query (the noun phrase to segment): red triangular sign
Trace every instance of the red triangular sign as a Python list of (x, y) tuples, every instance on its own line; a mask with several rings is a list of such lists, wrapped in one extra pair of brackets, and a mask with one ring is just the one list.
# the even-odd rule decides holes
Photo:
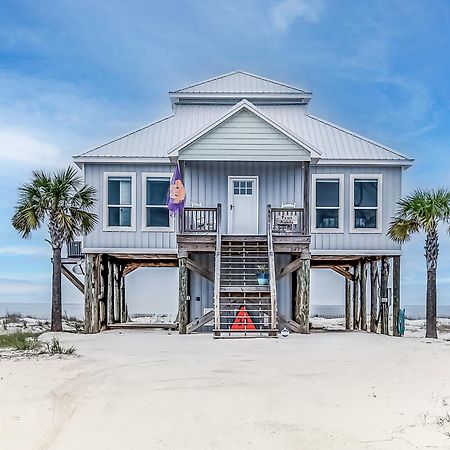
[(241, 307), (238, 312), (232, 325), (231, 326), (231, 330), (256, 330), (256, 328), (248, 312), (245, 307), (246, 306), (241, 306)]

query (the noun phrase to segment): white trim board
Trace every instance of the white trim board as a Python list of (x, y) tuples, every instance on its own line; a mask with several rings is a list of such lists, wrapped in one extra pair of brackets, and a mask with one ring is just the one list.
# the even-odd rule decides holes
[(146, 200), (146, 184), (147, 178), (169, 178), (169, 185), (173, 174), (168, 172), (142, 172), (141, 179), (141, 192), (142, 196), (141, 215), (141, 230), (145, 232), (175, 232), (175, 222), (174, 217), (169, 216), (169, 227), (150, 227), (146, 225), (146, 218), (147, 220), (146, 211), (147, 207)]
[[(136, 231), (136, 172), (103, 172), (103, 190), (101, 198), (103, 203), (103, 207), (102, 228), (104, 232), (131, 231)], [(109, 226), (108, 223), (108, 177), (131, 177), (131, 226), (127, 227), (121, 226)]]
[(228, 212), (227, 217), (227, 230), (228, 234), (232, 234), (232, 225), (233, 227), (232, 219), (231, 200), (233, 193), (232, 180), (255, 180), (256, 202), (256, 206), (255, 223), (256, 233), (253, 234), (258, 235), (259, 229), (259, 176), (234, 176), (230, 175), (232, 176), (228, 176), (228, 184), (227, 207)]
[[(317, 234), (336, 233), (344, 233), (344, 223), (345, 201), (345, 195), (344, 174), (312, 174), (312, 181), (311, 192), (312, 198), (310, 199), (311, 211), (311, 233)], [(316, 181), (322, 179), (328, 180), (333, 179), (337, 179), (339, 182), (339, 209), (338, 216), (339, 228), (316, 228)]]
[[(382, 218), (382, 211), (383, 205), (382, 201), (383, 197), (383, 191), (382, 174), (350, 174), (350, 193), (349, 216), (349, 234), (382, 234), (383, 230)], [(378, 181), (377, 186), (377, 217), (376, 215), (377, 224), (377, 228), (355, 228), (354, 223), (355, 218), (354, 197), (354, 184), (355, 180), (367, 180), (370, 179), (375, 179)], [(374, 209), (376, 208), (361, 208), (359, 209)]]

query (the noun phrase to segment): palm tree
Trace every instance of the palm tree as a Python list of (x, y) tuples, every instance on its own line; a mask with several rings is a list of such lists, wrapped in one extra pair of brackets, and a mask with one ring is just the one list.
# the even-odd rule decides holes
[(52, 293), (52, 310), (51, 331), (62, 331), (61, 296), (61, 249), (64, 243), (71, 241), (75, 236), (92, 231), (97, 221), (97, 216), (91, 211), (95, 203), (95, 188), (84, 185), (73, 166), (63, 170), (50, 174), (40, 170), (33, 172), (31, 181), (19, 188), (19, 198), (12, 221), (13, 226), (23, 238), (30, 238), (33, 230), (40, 228), (43, 224), (47, 223), (49, 235), (48, 241), (51, 245), (53, 254)]
[(439, 250), (438, 235), (438, 228), (440, 223), (448, 224), (450, 221), (450, 191), (443, 189), (427, 191), (418, 189), (411, 195), (401, 199), (398, 202), (399, 208), (390, 225), (388, 233), (389, 237), (395, 241), (402, 243), (410, 240), (412, 234), (419, 232), (424, 232), (426, 236), (425, 249), (425, 254), (427, 269), (426, 325), (426, 338), (437, 338), (436, 321), (436, 280), (437, 262)]

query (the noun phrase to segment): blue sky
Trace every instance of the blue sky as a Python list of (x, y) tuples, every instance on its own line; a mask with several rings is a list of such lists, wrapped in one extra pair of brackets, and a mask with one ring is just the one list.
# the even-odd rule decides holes
[[(0, 0), (0, 209), (0, 301), (48, 301), (49, 295), (50, 253), (42, 233), (37, 233), (30, 242), (21, 240), (10, 226), (18, 186), (28, 178), (33, 167), (52, 169), (69, 164), (71, 156), (150, 122), (171, 112), (167, 91), (238, 68), (314, 91), (311, 112), (392, 147), (416, 159), (415, 166), (405, 173), (404, 193), (417, 186), (428, 187), (450, 186), (450, 114), (450, 4), (447, 0), (415, 1), (288, 0), (166, 1), (40, 1)], [(422, 236), (405, 247), (403, 270), (403, 300), (404, 304), (423, 303), (425, 273)], [(450, 238), (442, 234), (439, 276), (440, 303), (450, 303)]]

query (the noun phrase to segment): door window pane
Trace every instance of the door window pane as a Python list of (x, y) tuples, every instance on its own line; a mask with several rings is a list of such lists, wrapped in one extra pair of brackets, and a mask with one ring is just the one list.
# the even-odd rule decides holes
[(354, 207), (378, 207), (378, 191), (377, 193), (378, 185), (378, 180), (355, 180), (354, 187)]
[(316, 214), (316, 228), (339, 228), (339, 209), (317, 209)]
[(316, 185), (316, 207), (339, 207), (339, 180), (317, 180)]
[(354, 223), (355, 228), (377, 228), (377, 209), (355, 209), (355, 225)]

